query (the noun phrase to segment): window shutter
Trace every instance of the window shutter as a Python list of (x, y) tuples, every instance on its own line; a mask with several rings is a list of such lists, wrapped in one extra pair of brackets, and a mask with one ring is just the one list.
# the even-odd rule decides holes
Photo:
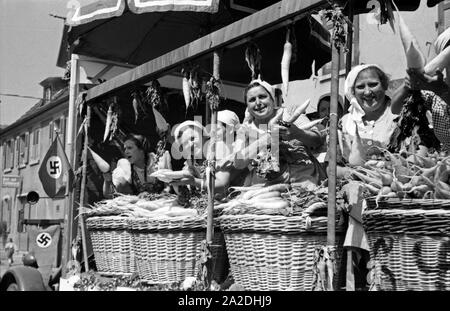
[(60, 139), (62, 143), (63, 146), (65, 146), (65, 116), (63, 116), (65, 115), (61, 116), (60, 121)]
[(29, 159), (29, 154), (30, 138), (30, 134), (28, 131), (25, 135), (25, 139), (24, 154), (24, 164), (27, 164)]
[(15, 160), (13, 166), (14, 168), (14, 166), (18, 167), (20, 163), (20, 136), (17, 136), (15, 142)]
[(5, 169), (7, 164), (7, 144), (5, 141), (3, 144), (3, 148), (2, 152), (3, 156), (2, 165), (2, 169)]
[(50, 121), (49, 126), (49, 137), (50, 143), (53, 142), (54, 128), (54, 122), (52, 121)]
[(35, 154), (36, 155), (35, 159), (39, 159), (40, 155), (40, 129), (37, 129), (35, 132), (34, 143), (35, 141), (35, 149), (36, 147)]

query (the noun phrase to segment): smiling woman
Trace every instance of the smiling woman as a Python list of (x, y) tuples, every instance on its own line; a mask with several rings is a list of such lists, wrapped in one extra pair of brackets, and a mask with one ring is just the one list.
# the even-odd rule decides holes
[[(310, 148), (318, 146), (323, 142), (323, 138), (315, 126), (310, 128), (298, 127), (296, 121), (302, 112), (297, 115), (288, 115), (281, 105), (281, 92), (265, 81), (259, 80), (253, 80), (245, 90), (244, 96), (247, 107), (248, 117), (238, 132), (238, 137), (235, 145), (236, 157), (234, 161), (236, 168), (241, 169), (251, 167), (243, 185), (247, 186), (258, 183), (280, 183), (299, 182), (307, 180), (316, 184), (325, 178), (325, 174), (317, 161), (311, 153)], [(258, 133), (258, 137), (262, 137), (266, 134), (270, 134), (270, 147), (261, 145), (247, 155), (246, 150), (252, 146), (251, 139), (254, 133)], [(308, 122), (306, 116), (301, 116)]]
[[(358, 165), (362, 162), (367, 159), (371, 152), (377, 150), (371, 147), (376, 146), (386, 148), (397, 125), (395, 121), (398, 115), (392, 113), (390, 108), (390, 98), (385, 94), (389, 84), (389, 78), (379, 66), (374, 64), (367, 64), (354, 67), (349, 73), (345, 82), (345, 88), (346, 96), (350, 101), (350, 106), (349, 113), (343, 116), (340, 122), (339, 140), (340, 150), (343, 158), (342, 161), (353, 165)], [(357, 150), (361, 151), (358, 157), (354, 156)]]

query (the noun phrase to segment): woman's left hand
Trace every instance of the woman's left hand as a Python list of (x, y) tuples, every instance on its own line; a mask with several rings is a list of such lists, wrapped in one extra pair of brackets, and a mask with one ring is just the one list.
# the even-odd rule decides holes
[(292, 137), (293, 132), (296, 131), (293, 129), (297, 127), (294, 124), (288, 127), (283, 125), (275, 124), (274, 124), (271, 129), (271, 132), (278, 132), (279, 136), (282, 140), (290, 140)]

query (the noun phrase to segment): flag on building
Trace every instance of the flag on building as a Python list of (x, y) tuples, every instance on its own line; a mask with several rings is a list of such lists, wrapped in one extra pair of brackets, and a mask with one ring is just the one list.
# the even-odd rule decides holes
[(43, 160), (38, 173), (44, 190), (49, 198), (53, 198), (57, 196), (59, 197), (64, 195), (65, 187), (69, 180), (69, 188), (71, 188), (74, 174), (63, 147), (58, 135), (57, 135), (53, 142)]

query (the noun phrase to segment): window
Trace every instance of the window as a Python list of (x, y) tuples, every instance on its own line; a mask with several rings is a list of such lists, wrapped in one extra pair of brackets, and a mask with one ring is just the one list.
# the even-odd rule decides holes
[(25, 133), (20, 136), (19, 139), (18, 144), (19, 142), (19, 154), (18, 158), (19, 162), (19, 165), (25, 165), (28, 163), (29, 151), (29, 133)]
[(40, 148), (39, 144), (40, 138), (40, 129), (35, 129), (37, 130), (34, 130), (31, 137), (30, 145), (30, 160), (34, 161), (39, 159), (40, 153)]
[[(61, 116), (60, 118), (53, 121), (54, 132), (57, 131), (62, 144), (64, 147), (65, 139), (65, 116)], [(55, 138), (54, 135), (52, 140)]]
[(12, 139), (7, 142), (6, 141), (5, 156), (5, 162), (4, 169), (12, 169), (14, 166), (14, 153), (15, 141), (16, 140)]
[(48, 102), (49, 101), (51, 100), (52, 90), (51, 92), (51, 87), (46, 87), (44, 90), (44, 101)]

